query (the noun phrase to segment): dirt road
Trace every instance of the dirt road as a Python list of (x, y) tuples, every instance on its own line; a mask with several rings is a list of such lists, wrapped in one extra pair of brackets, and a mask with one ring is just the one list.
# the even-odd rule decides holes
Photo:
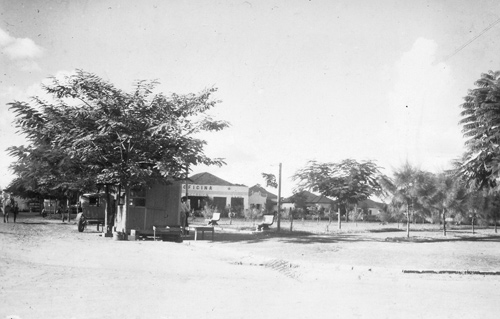
[(63, 223), (59, 220), (45, 220), (35, 215), (21, 214), (18, 223), (0, 224), (0, 318), (277, 318), (495, 318), (499, 317), (500, 276), (444, 274), (403, 274), (402, 269), (500, 271), (500, 239), (490, 234), (467, 235), (451, 234), (445, 239), (439, 234), (422, 232), (415, 235), (416, 240), (408, 243), (394, 238), (404, 237), (404, 233), (370, 233), (319, 235), (276, 233), (243, 234), (217, 231), (214, 242), (188, 239), (181, 243), (146, 241), (117, 241), (99, 236), (93, 227), (79, 234), (74, 224)]

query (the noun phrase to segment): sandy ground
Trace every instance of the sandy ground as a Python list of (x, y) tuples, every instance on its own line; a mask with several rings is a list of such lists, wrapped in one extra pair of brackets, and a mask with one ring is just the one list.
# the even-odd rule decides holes
[(332, 318), (499, 318), (500, 276), (455, 274), (406, 274), (402, 270), (464, 271), (500, 272), (500, 237), (486, 229), (474, 235), (466, 232), (450, 232), (446, 238), (438, 231), (412, 232), (412, 241), (405, 241), (405, 232), (335, 232), (329, 235), (269, 231), (255, 234), (234, 232), (224, 226), (216, 232), (215, 241), (203, 240), (194, 241), (192, 234), (181, 243), (154, 241), (117, 241), (101, 237), (93, 226), (80, 234), (73, 223), (63, 223), (59, 220), (47, 220), (32, 214), (21, 214), (17, 223), (0, 223), (0, 318)]

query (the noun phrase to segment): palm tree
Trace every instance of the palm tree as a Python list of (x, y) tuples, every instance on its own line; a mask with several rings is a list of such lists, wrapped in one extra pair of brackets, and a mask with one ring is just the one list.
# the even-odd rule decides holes
[(443, 172), (436, 177), (436, 184), (437, 188), (431, 200), (433, 207), (442, 213), (443, 233), (446, 237), (446, 212), (453, 213), (464, 213), (467, 209), (465, 204), (468, 198), (468, 192), (463, 182), (453, 176), (453, 174), (449, 172)]
[(406, 205), (407, 237), (410, 235), (410, 224), (411, 218), (418, 214), (422, 218), (426, 218), (430, 211), (430, 200), (435, 191), (435, 185), (432, 173), (423, 171), (414, 167), (407, 162), (400, 169), (396, 170), (393, 174), (394, 185), (392, 189), (393, 199), (392, 197), (393, 207), (400, 207), (397, 211), (401, 211), (401, 205)]
[(480, 188), (487, 186), (496, 190), (498, 186), (497, 180), (500, 176), (500, 71), (490, 72), (481, 74), (481, 78), (474, 83), (478, 87), (469, 91), (468, 95), (464, 98), (465, 102), (461, 106), (463, 110), (461, 113), (462, 119), (460, 123), (463, 127), (464, 136), (468, 139), (466, 143), (467, 151), (464, 157), (461, 171), (468, 181), (473, 181), (475, 185)]
[(403, 219), (407, 212), (407, 208), (406, 204), (404, 204), (395, 200), (392, 200), (385, 208), (386, 212), (390, 217), (391, 218), (396, 220), (397, 222), (398, 228), (399, 230), (399, 225), (400, 223)]

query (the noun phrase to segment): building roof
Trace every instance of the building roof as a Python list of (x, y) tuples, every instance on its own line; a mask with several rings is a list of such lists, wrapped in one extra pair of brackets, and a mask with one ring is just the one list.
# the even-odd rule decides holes
[(249, 195), (256, 192), (260, 192), (261, 194), (265, 194), (268, 199), (276, 199), (277, 201), (277, 195), (274, 194), (269, 192), (259, 184), (257, 184), (249, 188)]
[[(335, 201), (325, 196), (321, 195), (316, 195), (308, 191), (303, 191), (299, 192), (302, 194), (306, 197), (306, 203), (309, 204), (333, 204), (336, 202)], [(291, 203), (291, 197), (284, 199), (283, 203)]]
[(385, 204), (383, 203), (377, 202), (370, 199), (365, 199), (367, 200), (361, 201), (362, 202), (358, 203), (358, 207), (359, 207), (364, 204), (365, 204), (367, 208), (374, 208), (383, 209)]
[(206, 185), (227, 186), (243, 186), (241, 185), (233, 184), (207, 172), (202, 172), (204, 173), (199, 173), (191, 176), (189, 179), (192, 181), (191, 184), (202, 185)]

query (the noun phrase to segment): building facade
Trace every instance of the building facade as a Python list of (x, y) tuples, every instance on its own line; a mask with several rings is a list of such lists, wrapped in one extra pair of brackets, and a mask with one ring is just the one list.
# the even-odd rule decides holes
[(248, 194), (249, 200), (249, 204), (250, 208), (254, 207), (258, 209), (262, 209), (267, 210), (267, 213), (271, 213), (277, 210), (277, 196), (269, 192), (263, 188), (259, 183), (249, 188), (249, 192)]
[(225, 216), (229, 210), (239, 212), (249, 208), (249, 187), (244, 185), (231, 183), (209, 173), (205, 172), (191, 176), (188, 181), (184, 182), (181, 188), (182, 197), (187, 195), (189, 204), (192, 211), (199, 212), (203, 210), (206, 205), (214, 207)]

